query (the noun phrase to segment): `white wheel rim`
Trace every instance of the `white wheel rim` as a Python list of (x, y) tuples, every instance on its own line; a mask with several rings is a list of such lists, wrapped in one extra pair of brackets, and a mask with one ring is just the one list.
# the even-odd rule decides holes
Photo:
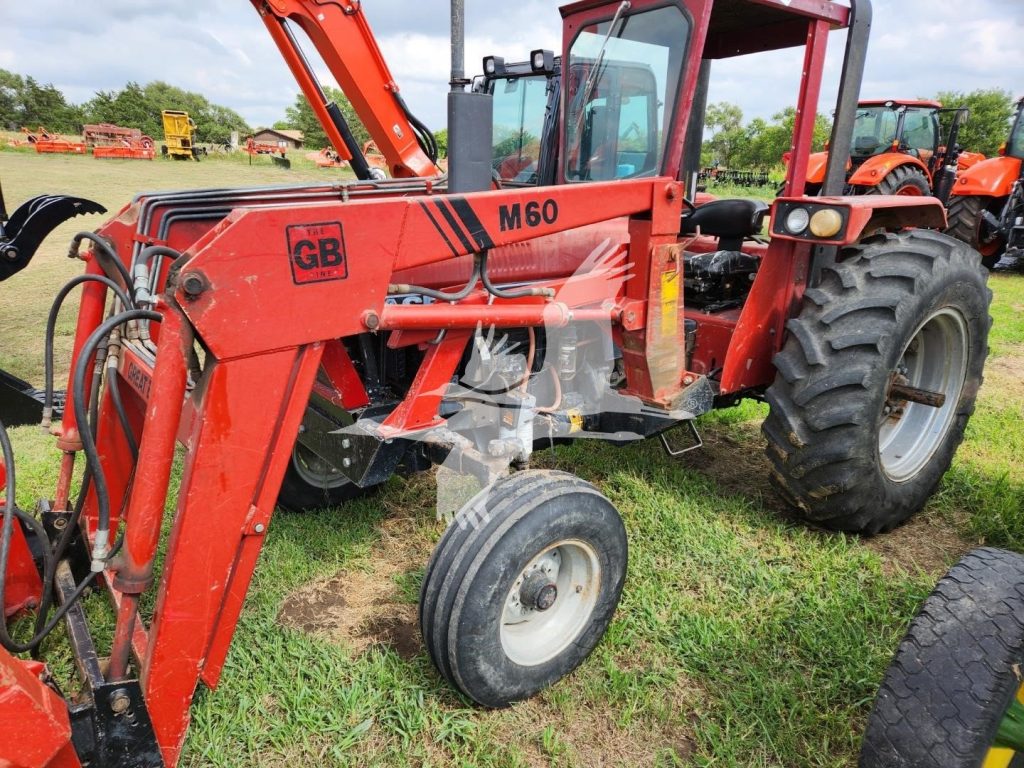
[(911, 338), (893, 374), (904, 376), (910, 386), (945, 395), (945, 402), (938, 408), (918, 403), (894, 403), (888, 399), (884, 405), (878, 437), (878, 450), (883, 471), (893, 482), (905, 482), (913, 479), (931, 459), (943, 442), (954, 420), (966, 377), (968, 356), (968, 333), (966, 320), (958, 310), (948, 307), (936, 311), (924, 321)]
[[(590, 544), (576, 539), (568, 539), (552, 544), (536, 556), (518, 575), (506, 597), (501, 618), (500, 637), (503, 650), (510, 660), (522, 666), (536, 666), (555, 658), (574, 642), (590, 621), (599, 596), (601, 571), (596, 551)], [(558, 593), (551, 606), (543, 610), (524, 603), (524, 587), (542, 580), (554, 586)]]

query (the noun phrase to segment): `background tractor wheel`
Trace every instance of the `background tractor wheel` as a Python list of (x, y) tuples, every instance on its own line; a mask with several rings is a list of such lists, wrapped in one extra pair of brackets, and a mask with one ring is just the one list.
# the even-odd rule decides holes
[(866, 190), (866, 194), (879, 195), (893, 195), (928, 196), (932, 194), (928, 179), (922, 171), (910, 165), (903, 165), (895, 168), (882, 179), (879, 184)]
[(941, 766), (945, 768), (1004, 768), (1024, 764), (1024, 705), (1020, 704), (1022, 666), (1024, 662), (1024, 556), (988, 547), (970, 552), (943, 577), (910, 625), (883, 680), (867, 724), (859, 764), (863, 768), (889, 768), (893, 766)]
[(428, 652), (441, 674), (470, 699), (487, 707), (502, 707), (536, 694), (573, 670), (587, 657), (605, 633), (622, 593), (627, 561), (627, 541), (623, 524), (614, 506), (591, 485), (569, 474), (549, 471), (524, 471), (499, 481), (464, 506), (437, 545), (425, 572), (420, 602), (420, 626)]
[(766, 396), (771, 410), (763, 426), (774, 483), (805, 519), (835, 529), (867, 535), (889, 530), (922, 508), (950, 464), (975, 403), (987, 350), (991, 293), (985, 284), (986, 272), (977, 268), (977, 254), (966, 245), (940, 233), (913, 230), (896, 234), (879, 234), (842, 251), (839, 262), (823, 268), (820, 283), (806, 291), (801, 313), (787, 324), (788, 338), (774, 362), (778, 373)]
[[(1006, 245), (1005, 241), (997, 235), (983, 232), (983, 212), (991, 207), (994, 201), (993, 197), (979, 196), (963, 196), (955, 195), (950, 198), (948, 210), (948, 224), (946, 232), (959, 240), (966, 243), (979, 252), (981, 256), (982, 264), (990, 270), (1000, 261)], [(999, 207), (1006, 201), (1003, 197)]]

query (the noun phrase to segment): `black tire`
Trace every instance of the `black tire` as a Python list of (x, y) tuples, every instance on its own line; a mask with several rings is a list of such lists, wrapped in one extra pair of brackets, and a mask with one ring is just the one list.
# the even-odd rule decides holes
[[(842, 251), (839, 262), (823, 267), (818, 285), (807, 290), (800, 314), (787, 323), (788, 337), (774, 361), (778, 373), (766, 396), (771, 410), (763, 426), (774, 484), (804, 519), (833, 529), (869, 535), (889, 530), (919, 510), (934, 491), (951, 462), (975, 403), (987, 350), (991, 293), (985, 284), (987, 273), (977, 268), (977, 254), (966, 245), (938, 232), (912, 230), (895, 234), (879, 234)], [(922, 376), (914, 366), (928, 363), (945, 378), (948, 409), (895, 401), (890, 389), (898, 365), (911, 368), (909, 386), (922, 386)], [(934, 332), (956, 334), (962, 373), (940, 373), (954, 365), (945, 365), (932, 342)], [(917, 440), (913, 425), (927, 425), (930, 437)], [(910, 441), (906, 456), (895, 452)]]
[[(622, 594), (627, 562), (627, 539), (619, 513), (593, 486), (565, 472), (523, 471), (500, 481), (462, 508), (439, 542), (427, 566), (420, 597), (420, 627), (429, 654), (444, 678), (473, 701), (488, 707), (504, 707), (538, 693), (575, 669), (592, 651), (606, 631)], [(583, 606), (565, 634), (549, 630), (544, 636), (553, 642), (548, 657), (538, 648), (536, 659), (515, 656), (523, 641), (510, 639), (508, 627), (526, 627), (527, 619), (520, 624), (504, 622), (513, 587), (522, 580), (524, 573), (543, 553), (563, 552), (567, 546), (588, 551), (596, 568), (588, 572), (594, 577), (590, 588), (579, 584), (571, 591), (559, 581), (561, 592), (547, 608), (522, 609), (534, 621), (545, 610), (563, 610), (574, 599)], [(575, 575), (575, 565), (558, 573)]]
[(991, 270), (1001, 259), (1006, 247), (1006, 241), (997, 235), (984, 239), (981, 230), (983, 212), (993, 207), (993, 203), (998, 203), (997, 208), (1001, 210), (1006, 198), (997, 201), (987, 196), (968, 196), (952, 195), (948, 204), (948, 222), (946, 232), (980, 252), (982, 265)]
[(343, 475), (326, 473), (324, 466), (314, 471), (309, 465), (309, 455), (303, 447), (297, 443), (294, 448), (278, 494), (277, 505), (291, 512), (303, 512), (312, 510), (338, 506), (371, 492), (374, 489), (364, 489), (347, 480)]
[(875, 186), (866, 188), (865, 194), (874, 195), (887, 195), (916, 194), (929, 197), (932, 193), (929, 181), (923, 172), (917, 167), (910, 165), (902, 165), (895, 168), (889, 173)]
[[(884, 678), (866, 727), (859, 764), (862, 768), (980, 768), (996, 736), (998, 727), (1021, 685), (1020, 669), (1024, 662), (1024, 556), (998, 549), (984, 548), (969, 553), (944, 576), (911, 623)], [(1016, 766), (1022, 758), (1019, 751), (1010, 764)]]

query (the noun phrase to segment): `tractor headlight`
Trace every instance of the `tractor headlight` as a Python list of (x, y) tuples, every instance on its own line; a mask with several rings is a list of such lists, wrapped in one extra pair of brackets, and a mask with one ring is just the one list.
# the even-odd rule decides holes
[(836, 235), (841, 231), (843, 224), (843, 219), (841, 214), (837, 210), (830, 208), (824, 208), (815, 212), (810, 218), (809, 225), (811, 233), (816, 237), (821, 238), (830, 238)]
[(553, 51), (541, 49), (538, 49), (531, 52), (531, 67), (534, 72), (539, 73), (546, 73), (550, 74), (554, 72), (554, 55)]
[(785, 228), (791, 234), (800, 234), (806, 230), (810, 221), (810, 214), (806, 208), (798, 207), (790, 211), (785, 218)]
[(504, 69), (504, 60), (502, 57), (494, 56), (488, 56), (483, 59), (483, 65), (485, 76), (492, 77), (498, 74)]

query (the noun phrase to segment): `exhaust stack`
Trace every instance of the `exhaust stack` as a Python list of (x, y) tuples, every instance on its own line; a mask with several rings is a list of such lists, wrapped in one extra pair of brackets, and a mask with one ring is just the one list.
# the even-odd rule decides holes
[(491, 189), (492, 103), (490, 94), (467, 91), (466, 87), (471, 81), (465, 77), (464, 49), (465, 33), (464, 0), (451, 0), (451, 68), (450, 91), (448, 95), (448, 142), (449, 150), (448, 191), (455, 193), (483, 191)]

